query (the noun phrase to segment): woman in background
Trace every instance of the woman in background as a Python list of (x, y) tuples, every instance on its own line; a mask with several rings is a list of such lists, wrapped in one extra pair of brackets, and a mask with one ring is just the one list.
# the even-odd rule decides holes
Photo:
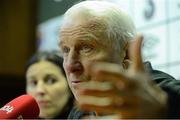
[(59, 118), (63, 119), (67, 118), (68, 115), (70, 110), (73, 105), (73, 99), (66, 80), (65, 74), (62, 63), (63, 63), (63, 59), (57, 54), (58, 53), (54, 51), (52, 52), (40, 52), (34, 55), (29, 61), (26, 68), (26, 90), (27, 94), (32, 95), (36, 100), (37, 101), (40, 108), (40, 113), (39, 117), (42, 118)]

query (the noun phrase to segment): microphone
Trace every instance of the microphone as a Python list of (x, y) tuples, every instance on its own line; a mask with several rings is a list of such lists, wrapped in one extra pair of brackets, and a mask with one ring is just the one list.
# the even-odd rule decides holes
[(32, 96), (28, 95), (22, 95), (14, 99), (8, 103), (0, 109), (0, 119), (34, 119), (38, 118), (40, 110), (39, 111), (39, 107), (36, 101)]

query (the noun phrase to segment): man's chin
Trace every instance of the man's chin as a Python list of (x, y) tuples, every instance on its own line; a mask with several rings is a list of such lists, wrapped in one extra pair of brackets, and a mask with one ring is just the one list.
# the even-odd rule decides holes
[(80, 99), (79, 95), (74, 93), (74, 96), (77, 101), (79, 101), (79, 97)]

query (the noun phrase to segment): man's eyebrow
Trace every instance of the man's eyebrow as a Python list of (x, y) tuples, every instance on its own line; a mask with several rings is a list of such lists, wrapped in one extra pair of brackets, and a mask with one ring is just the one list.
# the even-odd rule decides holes
[(95, 35), (91, 33), (86, 33), (88, 34), (85, 34), (79, 37), (79, 39), (84, 40), (96, 40), (97, 42), (98, 39)]
[[(79, 39), (81, 41), (88, 41), (92, 40), (96, 42), (97, 43), (99, 43), (98, 39), (99, 38), (94, 35), (95, 34), (90, 33), (86, 33), (82, 35), (76, 37), (76, 39)], [(65, 42), (60, 40), (59, 40), (58, 43), (59, 47), (60, 46)], [(60, 37), (60, 39), (61, 39), (61, 38)]]

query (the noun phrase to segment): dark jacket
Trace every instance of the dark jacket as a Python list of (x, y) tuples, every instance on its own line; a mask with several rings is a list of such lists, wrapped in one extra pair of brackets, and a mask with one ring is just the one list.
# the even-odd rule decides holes
[(177, 80), (171, 76), (161, 71), (155, 70), (154, 70), (149, 62), (147, 62), (145, 63), (146, 69), (147, 67), (153, 79), (157, 84), (159, 86), (168, 94), (168, 116), (166, 117), (171, 118), (180, 118), (180, 80)]
[[(159, 86), (168, 94), (168, 114), (167, 118), (180, 118), (180, 81), (165, 73), (161, 71), (155, 70), (152, 67), (150, 63), (151, 62), (145, 62), (145, 67), (150, 74), (152, 78), (157, 84)], [(88, 115), (95, 115), (95, 113), (91, 112), (84, 112), (80, 111), (77, 107), (74, 107), (71, 111), (68, 117), (68, 119), (81, 119), (83, 116)]]

